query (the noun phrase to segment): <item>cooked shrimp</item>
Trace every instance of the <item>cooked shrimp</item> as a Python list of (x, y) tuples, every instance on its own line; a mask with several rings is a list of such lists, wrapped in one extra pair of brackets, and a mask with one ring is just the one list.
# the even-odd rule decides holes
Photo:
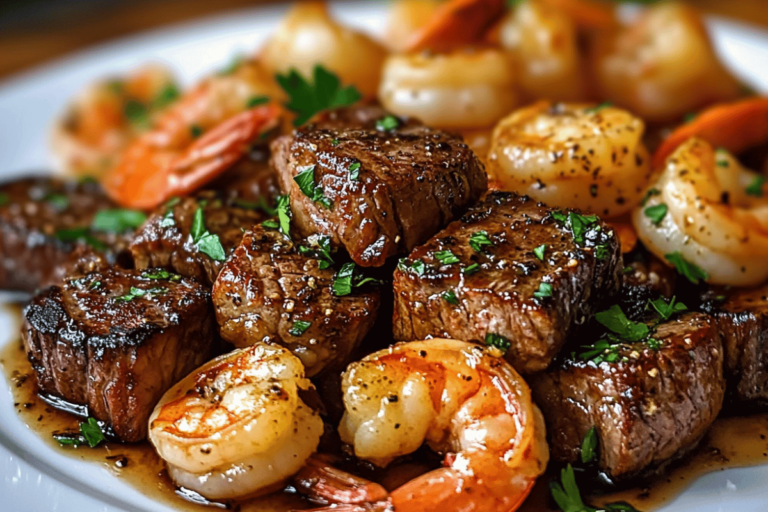
[(247, 61), (228, 72), (208, 78), (184, 96), (156, 120), (154, 128), (134, 141), (104, 178), (103, 183), (106, 191), (114, 201), (128, 207), (146, 209), (156, 206), (173, 196), (186, 194), (214, 179), (240, 159), (259, 136), (279, 123), (279, 110), (273, 104), (251, 107), (279, 96), (278, 87), (271, 76), (257, 62)]
[(331, 18), (324, 1), (296, 2), (284, 19), (279, 27), (263, 48), (260, 57), (262, 61), (273, 73), (286, 73), (293, 68), (304, 76), (311, 76), (315, 66), (319, 64), (337, 75), (343, 83), (354, 85), (365, 97), (375, 97), (381, 74), (381, 67), (387, 53), (381, 45), (363, 33), (341, 26)]
[(388, 47), (396, 51), (402, 51), (406, 49), (411, 39), (417, 31), (423, 28), (432, 18), (435, 12), (441, 4), (441, 0), (395, 0), (391, 5), (389, 11), (385, 39)]
[(168, 391), (159, 402), (150, 418), (149, 438), (160, 456), (167, 464), (169, 474), (176, 484), (199, 493), (209, 499), (229, 499), (274, 491), (301, 468), (317, 447), (324, 426), (318, 414), (303, 402), (298, 393), (312, 388), (299, 360), (284, 348), (260, 343), (245, 349), (235, 351), (212, 360), (188, 376)]
[(65, 115), (54, 124), (52, 148), (59, 162), (59, 168), (64, 172), (77, 175), (101, 176), (104, 172), (114, 165), (121, 152), (138, 133), (147, 129), (155, 114), (177, 98), (178, 90), (171, 72), (159, 65), (148, 65), (123, 78), (113, 78), (101, 81), (86, 88), (68, 108)]
[[(381, 466), (400, 456), (412, 453), (425, 442), (434, 450), (445, 455), (444, 466), (413, 479), (390, 493), (391, 504), (397, 512), (460, 511), (512, 512), (521, 504), (547, 465), (548, 455), (543, 419), (537, 407), (532, 403), (528, 386), (509, 364), (482, 348), (462, 341), (433, 339), (398, 344), (351, 364), (342, 378), (345, 412), (339, 430), (342, 440), (350, 444), (356, 456)], [(344, 485), (336, 502), (349, 502), (349, 485)], [(332, 501), (334, 493), (325, 488), (322, 497)], [(354, 485), (357, 491), (364, 486)]]
[(691, 111), (710, 103), (736, 98), (740, 92), (739, 84), (726, 70), (718, 59), (699, 14), (693, 8), (677, 3), (661, 3), (650, 7), (637, 22), (615, 33), (599, 39), (595, 46), (596, 82), (602, 96), (631, 111), (648, 121), (661, 122), (676, 119)]
[(630, 211), (639, 201), (652, 176), (648, 153), (642, 141), (644, 126), (643, 121), (623, 110), (608, 106), (588, 107), (581, 105), (540, 102), (515, 112), (498, 124), (493, 135), (487, 170), (494, 188), (527, 194), (554, 207), (571, 207), (609, 217), (614, 217)]
[(500, 32), (500, 41), (503, 48), (513, 53), (518, 64), (520, 90), (529, 98), (536, 99), (542, 98), (559, 101), (569, 101), (584, 100), (587, 94), (585, 69), (586, 65), (581, 56), (578, 46), (576, 27), (573, 21), (560, 10), (550, 6), (545, 2), (537, 0), (530, 0), (520, 4), (507, 15), (501, 23)]
[(578, 27), (591, 30), (597, 29), (602, 30), (610, 29), (617, 26), (617, 21), (614, 7), (603, 2), (591, 0), (542, 0), (540, 1), (564, 14), (575, 22)]
[(378, 97), (385, 108), (399, 115), (416, 117), (429, 125), (442, 128), (462, 129), (487, 128), (510, 112), (517, 102), (514, 66), (511, 57), (501, 50), (490, 49), (464, 49), (448, 54), (431, 54), (427, 53), (396, 55), (390, 56), (385, 63)]
[(725, 150), (716, 151), (710, 144), (700, 139), (693, 138), (681, 145), (667, 160), (663, 173), (653, 188), (657, 194), (650, 194), (648, 202), (633, 211), (633, 222), (640, 238), (649, 250), (661, 258), (678, 250), (686, 261), (697, 266), (708, 274), (707, 283), (744, 286), (762, 282), (768, 277), (768, 196), (764, 197), (763, 181), (758, 174), (744, 168)]
[(505, 7), (505, 0), (450, 0), (440, 5), (423, 27), (412, 36), (405, 48), (406, 51), (415, 52), (426, 50), (445, 52), (480, 41), (489, 28), (503, 15)]

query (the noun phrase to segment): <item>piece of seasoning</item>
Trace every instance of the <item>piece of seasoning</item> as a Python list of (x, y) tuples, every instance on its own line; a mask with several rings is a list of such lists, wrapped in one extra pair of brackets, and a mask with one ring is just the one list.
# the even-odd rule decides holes
[(257, 106), (263, 105), (269, 102), (270, 100), (268, 96), (255, 96), (250, 98), (247, 102), (246, 107), (250, 109), (250, 108), (254, 108)]
[(553, 291), (553, 286), (549, 283), (541, 282), (539, 286), (538, 290), (533, 293), (533, 296), (537, 298), (545, 298), (552, 297)]
[(745, 190), (746, 194), (755, 197), (763, 197), (763, 188), (766, 181), (766, 177), (759, 175), (757, 175)]
[(484, 340), (485, 344), (489, 346), (494, 347), (500, 350), (505, 353), (508, 351), (511, 345), (510, 341), (505, 337), (501, 335), (494, 333), (487, 333)]
[(131, 287), (128, 293), (124, 295), (120, 296), (114, 298), (115, 301), (129, 302), (136, 298), (142, 297), (148, 295), (159, 295), (167, 293), (168, 289), (164, 287), (158, 287), (147, 289), (142, 289), (134, 287)]
[(466, 267), (462, 271), (464, 275), (470, 276), (476, 273), (481, 270), (481, 268), (480, 264), (476, 263), (472, 263)]
[(288, 332), (293, 336), (300, 336), (304, 334), (311, 325), (311, 322), (308, 321), (296, 320), (290, 330)]
[(547, 247), (544, 243), (534, 249), (533, 252), (536, 257), (540, 260), (542, 261), (544, 260), (545, 252)]
[(455, 294), (454, 290), (450, 289), (445, 291), (441, 294), (441, 297), (449, 303), (454, 305), (458, 305), (460, 303), (459, 302)]
[(470, 236), (469, 244), (472, 249), (476, 252), (483, 252), (484, 247), (492, 246), (493, 242), (489, 238), (487, 232), (483, 230), (472, 233)]
[(460, 262), (459, 258), (454, 255), (451, 250), (444, 250), (442, 251), (438, 251), (434, 253), (435, 258), (443, 265), (451, 265)]
[(354, 181), (359, 179), (359, 172), (361, 167), (361, 163), (359, 162), (353, 162), (349, 167), (349, 178)]

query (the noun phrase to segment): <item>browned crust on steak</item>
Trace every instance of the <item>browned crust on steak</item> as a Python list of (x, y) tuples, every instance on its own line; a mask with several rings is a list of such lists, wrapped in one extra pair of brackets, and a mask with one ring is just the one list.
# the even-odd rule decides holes
[[(336, 269), (319, 269), (319, 260), (299, 253), (296, 246), (279, 232), (257, 226), (245, 234), (241, 244), (223, 268), (213, 288), (213, 299), (222, 337), (239, 347), (245, 347), (260, 341), (272, 341), (287, 347), (302, 360), (309, 376), (316, 375), (319, 371), (343, 368), (352, 350), (358, 345), (375, 321), (380, 301), (379, 291), (375, 288), (354, 289), (352, 294), (340, 297), (333, 295), (332, 286)], [(312, 323), (305, 332), (297, 336), (290, 333), (296, 321), (307, 321)]]
[[(146, 436), (149, 415), (162, 394), (185, 375), (208, 359), (216, 342), (215, 321), (210, 307), (209, 294), (198, 284), (189, 279), (169, 280), (144, 278), (142, 272), (112, 269), (69, 280), (62, 286), (50, 287), (36, 296), (25, 310), (22, 336), (29, 359), (35, 372), (41, 392), (61, 397), (72, 403), (86, 405), (91, 416), (110, 423), (116, 435), (124, 441), (140, 441)], [(144, 289), (159, 287), (167, 288), (168, 292), (122, 301), (114, 299), (128, 293), (132, 286)]]
[(618, 362), (596, 364), (592, 362), (566, 360), (546, 372), (534, 376), (529, 380), (537, 403), (545, 415), (552, 459), (563, 462), (575, 462), (579, 456), (581, 443), (589, 430), (595, 426), (599, 440), (599, 468), (615, 480), (626, 479), (658, 467), (694, 447), (715, 419), (722, 406), (725, 389), (723, 374), (723, 353), (714, 320), (710, 316), (699, 313), (690, 313), (660, 325), (653, 337), (663, 343), (656, 352), (643, 343), (620, 347)]
[[(542, 370), (548, 366), (575, 327), (600, 308), (601, 303), (617, 293), (620, 279), (621, 257), (616, 236), (610, 236), (606, 244), (607, 256), (602, 261), (594, 256), (594, 245), (589, 240), (583, 247), (576, 244), (571, 233), (549, 216), (553, 210), (528, 198), (509, 193), (495, 192), (410, 254), (402, 263), (409, 268), (417, 259), (425, 263), (427, 269), (423, 275), (399, 267), (394, 274), (395, 309), (393, 323), (394, 337), (398, 340), (416, 340), (431, 337), (444, 337), (480, 342), (490, 333), (503, 336), (511, 342), (506, 358), (519, 371), (528, 373)], [(469, 244), (470, 236), (479, 231), (486, 231), (494, 244), (477, 253)], [(449, 249), (461, 262), (453, 265), (442, 265), (434, 253)], [(551, 298), (539, 299), (534, 296), (542, 282), (549, 283), (553, 289)], [(532, 250), (543, 244), (547, 245), (544, 261), (538, 259)], [(458, 305), (451, 304), (442, 295), (449, 290), (454, 292)], [(482, 269), (468, 276), (463, 270), (475, 262)]]

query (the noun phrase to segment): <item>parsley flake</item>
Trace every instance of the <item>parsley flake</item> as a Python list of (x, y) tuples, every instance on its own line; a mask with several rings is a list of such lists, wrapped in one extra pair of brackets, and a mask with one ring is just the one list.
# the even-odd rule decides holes
[(534, 254), (539, 260), (544, 261), (545, 252), (547, 248), (546, 244), (542, 244), (534, 249), (533, 252)]
[(585, 464), (592, 462), (596, 458), (598, 445), (598, 439), (596, 427), (592, 426), (589, 430), (582, 441), (580, 453), (581, 462)]
[(92, 448), (97, 446), (106, 440), (106, 438), (98, 422), (95, 418), (90, 417), (85, 421), (80, 423), (80, 433), (76, 434), (54, 434), (53, 436), (60, 444), (73, 446), (77, 447), (83, 445), (87, 445)]
[(146, 271), (141, 274), (142, 277), (149, 279), (158, 279), (174, 281), (175, 282), (180, 281), (182, 276), (177, 274), (172, 273), (164, 269), (157, 269), (151, 272)]
[(194, 215), (190, 233), (193, 243), (198, 250), (216, 261), (224, 261), (226, 258), (226, 253), (220, 241), (219, 236), (208, 231), (204, 223), (203, 211), (202, 207), (198, 207)]
[(360, 92), (353, 86), (342, 87), (340, 79), (335, 75), (320, 65), (315, 65), (313, 72), (313, 84), (293, 69), (284, 75), (277, 74), (276, 78), (282, 89), (287, 93), (289, 100), (285, 107), (298, 115), (294, 121), (294, 126), (299, 126), (305, 123), (316, 114), (324, 110), (348, 106), (354, 104), (362, 98)]
[(361, 163), (359, 162), (353, 162), (349, 167), (349, 172), (350, 170), (349, 176), (350, 180), (358, 180), (359, 178), (359, 172), (361, 167)]
[(465, 267), (462, 271), (464, 275), (470, 276), (476, 273), (481, 270), (481, 267), (479, 263), (473, 263)]
[(661, 297), (657, 299), (649, 301), (649, 305), (658, 313), (662, 321), (668, 320), (676, 314), (687, 310), (687, 306), (679, 302), (676, 302), (676, 298), (672, 297), (668, 303), (665, 298)]
[(290, 241), (290, 224), (292, 213), (290, 206), (290, 198), (287, 194), (282, 196), (278, 197), (276, 209), (279, 223), (279, 228), (283, 235), (287, 237)]
[(684, 276), (693, 284), (698, 284), (702, 280), (706, 280), (710, 277), (708, 273), (696, 265), (687, 261), (679, 251), (674, 251), (676, 252), (666, 254), (665, 257), (668, 261), (674, 265), (678, 273)]
[(92, 235), (89, 228), (85, 227), (60, 230), (54, 235), (61, 241), (67, 243), (84, 243), (97, 250), (103, 251), (109, 248), (103, 243)]
[(98, 231), (116, 233), (121, 233), (138, 228), (145, 222), (147, 218), (145, 214), (139, 210), (121, 209), (112, 209), (110, 210), (104, 210), (100, 211), (95, 215), (91, 225), (91, 230)]
[(655, 188), (650, 188), (646, 193), (641, 201), (641, 206), (645, 206), (650, 199), (651, 197), (660, 195), (661, 191)]
[(62, 211), (68, 208), (70, 204), (69, 198), (65, 195), (60, 193), (49, 193), (44, 199), (44, 201), (57, 211)]
[(766, 177), (761, 175), (757, 175), (745, 190), (746, 194), (751, 196), (758, 197), (763, 197), (763, 187), (766, 181)]
[(289, 330), (289, 334), (297, 337), (303, 335), (311, 325), (311, 322), (307, 321), (297, 320)]
[(415, 273), (420, 276), (424, 274), (426, 270), (426, 264), (421, 260), (415, 260), (412, 264), (408, 265), (406, 257), (398, 261), (398, 269), (405, 272), (411, 271)]
[(622, 310), (618, 305), (614, 305), (606, 311), (599, 312), (595, 316), (596, 320), (617, 336), (621, 341), (632, 342), (639, 342), (646, 338), (649, 334), (650, 330), (649, 326), (644, 323), (635, 322), (628, 319)]
[(454, 255), (451, 250), (444, 250), (442, 251), (438, 251), (434, 253), (435, 258), (443, 265), (451, 265), (460, 262), (459, 258)]
[(482, 252), (485, 246), (492, 246), (493, 242), (489, 239), (487, 231), (482, 230), (472, 233), (469, 239), (469, 245), (474, 251), (479, 253)]
[(264, 104), (268, 103), (270, 100), (268, 96), (254, 96), (249, 99), (246, 104), (246, 107), (250, 109)]
[(597, 113), (606, 108), (612, 107), (614, 105), (610, 102), (603, 102), (593, 107), (585, 108), (584, 112), (589, 114), (593, 114)]
[(360, 287), (369, 283), (378, 285), (379, 281), (373, 278), (360, 276), (356, 272), (356, 265), (352, 261), (343, 265), (334, 278), (332, 285), (333, 294), (336, 296), (345, 296), (350, 294), (353, 288)]
[(142, 289), (134, 287), (131, 287), (128, 293), (124, 295), (115, 297), (114, 298), (115, 301), (129, 302), (136, 298), (142, 297), (148, 295), (159, 295), (167, 293), (168, 289), (164, 287), (158, 287), (147, 289)]
[(333, 265), (334, 261), (331, 255), (331, 237), (327, 235), (313, 235), (307, 239), (311, 247), (299, 246), (299, 252), (303, 254), (313, 255), (320, 260), (318, 266), (321, 269), (326, 269)]
[(552, 297), (553, 291), (553, 286), (549, 283), (541, 282), (539, 286), (538, 290), (533, 293), (533, 296), (540, 299), (545, 298)]
[(454, 290), (450, 289), (445, 291), (441, 294), (441, 297), (449, 303), (454, 305), (458, 305), (460, 303), (459, 302), (455, 294)]
[(393, 115), (388, 115), (376, 121), (376, 129), (380, 131), (388, 131), (393, 130), (399, 127), (400, 123), (399, 119)]
[(667, 213), (668, 209), (666, 203), (661, 203), (645, 208), (644, 211), (645, 216), (649, 218), (654, 225), (659, 226), (661, 222), (665, 217)]
[(485, 344), (489, 346), (494, 347), (500, 350), (505, 353), (508, 351), (511, 346), (510, 341), (505, 337), (501, 335), (494, 333), (487, 333), (484, 340)]
[(165, 85), (153, 100), (152, 103), (152, 107), (156, 110), (164, 108), (179, 98), (180, 92), (176, 84), (170, 83)]
[(331, 209), (332, 205), (331, 199), (325, 196), (322, 186), (316, 185), (314, 174), (315, 166), (312, 165), (307, 167), (294, 177), (295, 182), (303, 193), (313, 201), (319, 203), (327, 209)]
[(575, 473), (571, 464), (568, 464), (567, 467), (561, 470), (560, 482), (555, 481), (551, 481), (549, 486), (552, 497), (560, 509), (564, 512), (641, 512), (628, 503), (623, 501), (606, 504), (598, 508), (585, 504), (581, 497), (575, 477)]
[(170, 227), (175, 225), (175, 221), (173, 209), (180, 201), (180, 197), (174, 197), (167, 201), (166, 205), (166, 211), (159, 225), (163, 228)]

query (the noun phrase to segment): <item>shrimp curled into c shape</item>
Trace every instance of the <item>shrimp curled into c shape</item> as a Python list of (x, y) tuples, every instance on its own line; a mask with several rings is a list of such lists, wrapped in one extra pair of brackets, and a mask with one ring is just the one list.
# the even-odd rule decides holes
[(606, 217), (614, 217), (630, 211), (639, 201), (652, 176), (648, 153), (642, 141), (644, 126), (643, 121), (623, 110), (607, 106), (591, 107), (573, 104), (551, 103), (543, 101), (517, 111), (498, 123), (494, 131), (489, 154), (487, 169), (493, 188), (526, 194), (553, 207), (576, 208)]
[[(389, 499), (396, 512), (462, 511), (511, 512), (523, 502), (537, 478), (545, 469), (548, 459), (544, 422), (539, 410), (532, 402), (528, 386), (509, 364), (480, 347), (461, 341), (441, 339), (396, 344), (390, 348), (370, 355), (348, 367), (342, 382), (346, 410), (339, 429), (343, 441), (351, 445), (356, 455), (377, 465), (385, 465), (396, 457), (414, 452), (425, 441), (433, 450), (446, 455), (443, 467), (421, 475), (391, 492)], [(327, 502), (333, 502), (333, 494), (325, 488), (322, 498)], [(339, 497), (349, 496), (348, 488), (341, 484)]]
[(160, 456), (166, 461), (170, 475), (177, 485), (195, 491), (209, 499), (228, 499), (268, 493), (277, 489), (287, 479), (298, 472), (317, 447), (324, 426), (318, 414), (306, 405), (299, 396), (299, 391), (313, 387), (304, 376), (304, 370), (299, 360), (284, 348), (259, 343), (246, 349), (234, 351), (210, 361), (177, 384), (164, 395), (150, 418), (149, 438)]
[[(696, 265), (707, 273), (709, 283), (739, 286), (746, 286), (761, 282), (768, 278), (768, 197), (764, 197), (762, 183), (755, 172), (746, 169), (724, 149), (716, 151), (709, 143), (693, 137), (683, 144), (667, 159), (663, 173), (652, 189), (647, 202), (633, 211), (633, 222), (640, 238), (648, 249), (661, 258), (678, 250), (685, 260)], [(653, 211), (666, 211), (660, 220), (652, 215)]]

